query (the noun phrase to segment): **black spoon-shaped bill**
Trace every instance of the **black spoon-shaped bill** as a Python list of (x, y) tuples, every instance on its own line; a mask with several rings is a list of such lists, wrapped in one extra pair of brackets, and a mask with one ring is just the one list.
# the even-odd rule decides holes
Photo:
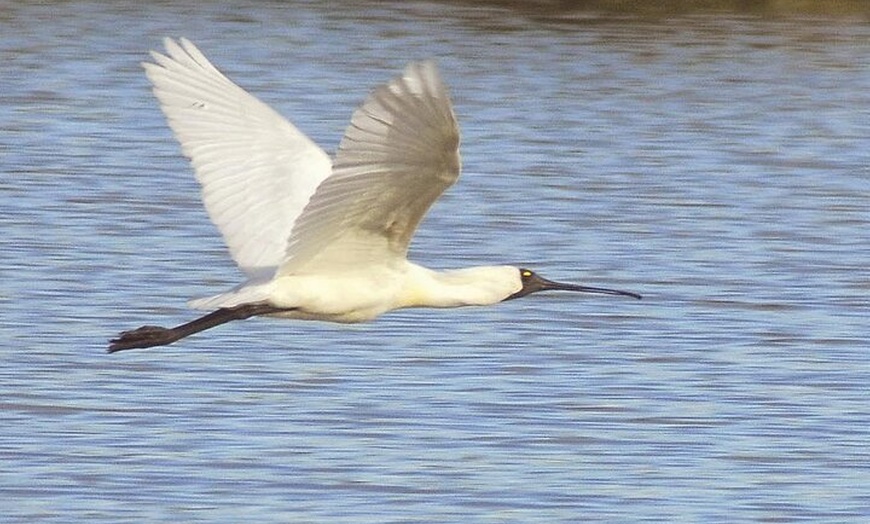
[(587, 286), (575, 284), (558, 282), (546, 279), (527, 269), (520, 269), (520, 274), (522, 283), (522, 287), (519, 291), (508, 297), (504, 300), (516, 299), (540, 291), (568, 291), (600, 294), (619, 295), (639, 299), (643, 298), (640, 294), (628, 291), (606, 288)]

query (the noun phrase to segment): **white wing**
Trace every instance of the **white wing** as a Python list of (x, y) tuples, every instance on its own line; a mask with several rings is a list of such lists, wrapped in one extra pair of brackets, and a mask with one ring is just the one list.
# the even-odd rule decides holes
[(417, 226), (431, 205), (460, 176), (459, 133), (448, 92), (432, 62), (411, 63), (401, 76), (374, 91), (354, 114), (336, 155), (333, 174), (320, 185), (296, 223), (287, 246), (286, 260), (279, 269), (279, 274), (289, 274), (321, 269), (326, 266), (349, 266), (386, 261), (396, 257), (404, 257)]
[(185, 155), (189, 157), (202, 188), (203, 201), (211, 219), (220, 230), (237, 265), (251, 278), (270, 277), (282, 260), (293, 225), (317, 187), (331, 172), (330, 158), (322, 150), (279, 114), (233, 83), (217, 70), (195, 46), (184, 38), (178, 43), (168, 38), (164, 41), (168, 56), (152, 52), (155, 63), (143, 63), (146, 73), (154, 87), (154, 92)]

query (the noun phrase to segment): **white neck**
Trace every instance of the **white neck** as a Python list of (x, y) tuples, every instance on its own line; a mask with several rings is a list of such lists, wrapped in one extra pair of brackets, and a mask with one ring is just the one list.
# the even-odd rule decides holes
[(484, 266), (445, 271), (434, 271), (415, 264), (409, 264), (409, 269), (399, 302), (399, 307), (453, 307), (471, 305), (487, 305), (499, 302), (521, 289), (522, 285), (518, 270), (509, 266)]

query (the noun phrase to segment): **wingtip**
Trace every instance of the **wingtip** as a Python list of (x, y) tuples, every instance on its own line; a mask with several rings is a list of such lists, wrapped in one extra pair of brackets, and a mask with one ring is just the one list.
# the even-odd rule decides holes
[(421, 94), (426, 93), (430, 95), (440, 92), (447, 93), (447, 89), (441, 77), (437, 63), (434, 58), (424, 59), (425, 60), (413, 61), (407, 64), (402, 74), (402, 81), (416, 94)]
[(174, 50), (180, 47), (172, 37), (166, 36), (162, 40), (165, 51), (171, 55), (172, 55)]
[(200, 53), (194, 44), (185, 37), (174, 38), (167, 36), (163, 40), (165, 50), (169, 57), (177, 61), (182, 60), (189, 57), (192, 58), (196, 56)]

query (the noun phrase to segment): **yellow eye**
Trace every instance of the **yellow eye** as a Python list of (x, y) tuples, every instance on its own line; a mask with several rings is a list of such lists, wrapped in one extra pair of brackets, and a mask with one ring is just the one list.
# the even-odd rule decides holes
[(523, 270), (521, 274), (522, 274), (522, 277), (530, 277), (532, 276), (532, 272), (528, 270)]

